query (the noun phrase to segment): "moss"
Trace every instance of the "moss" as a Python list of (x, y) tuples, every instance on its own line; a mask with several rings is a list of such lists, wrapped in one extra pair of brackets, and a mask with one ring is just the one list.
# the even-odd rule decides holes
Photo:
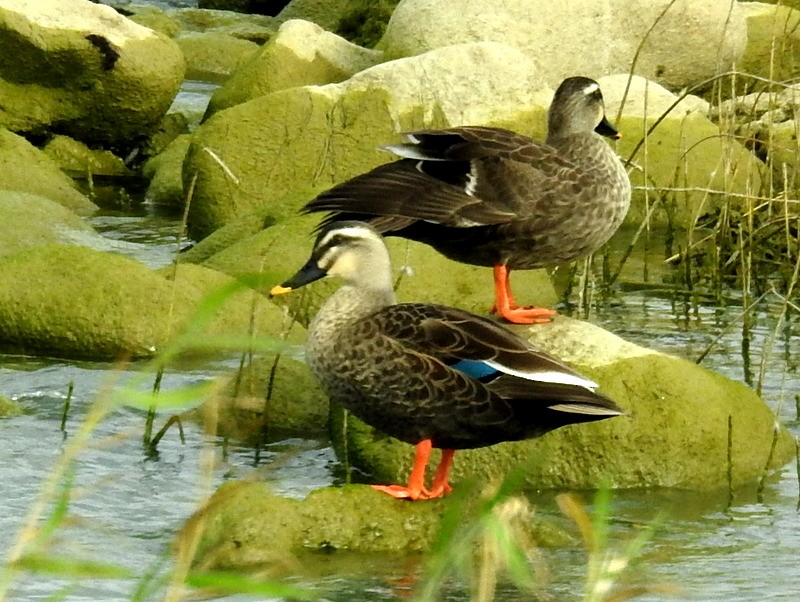
[[(741, 3), (747, 19), (748, 42), (743, 55), (737, 63), (737, 69), (745, 73), (760, 76), (776, 82), (794, 80), (800, 73), (800, 9), (800, 3), (781, 2), (786, 6), (771, 6), (761, 3)], [(769, 84), (744, 77), (738, 77), (735, 82), (738, 93), (747, 93), (764, 89)], [(730, 92), (723, 87), (723, 93)]]
[(222, 83), (240, 66), (248, 61), (259, 48), (257, 44), (222, 32), (209, 32), (186, 35), (179, 37), (176, 41), (186, 60), (187, 66), (185, 78), (190, 79)]
[[(231, 278), (199, 266), (180, 266), (175, 282), (131, 259), (79, 247), (44, 245), (6, 256), (0, 266), (0, 349), (56, 357), (111, 360), (121, 357), (150, 356), (185, 326), (206, 294), (229, 282)], [(209, 334), (246, 334), (254, 327), (256, 333), (277, 337), (283, 318), (283, 312), (255, 293), (245, 291), (231, 298), (206, 329)]]
[[(191, 517), (177, 539), (179, 546), (201, 533), (196, 559), (196, 567), (202, 569), (257, 569), (272, 576), (296, 573), (296, 559), (302, 554), (304, 567), (313, 566), (315, 561), (330, 562), (332, 553), (382, 554), (407, 555), (429, 550), (433, 544), (449, 500), (434, 500), (423, 503), (410, 503), (393, 499), (366, 486), (329, 487), (315, 491), (302, 501), (286, 499), (275, 495), (262, 483), (235, 482), (223, 485), (211, 498), (204, 508)], [(525, 521), (532, 539), (540, 545), (563, 545), (566, 537), (541, 519), (528, 514)], [(466, 503), (462, 520), (469, 520), (474, 513), (472, 506)]]
[(177, 137), (159, 154), (147, 161), (143, 167), (142, 173), (150, 182), (145, 197), (149, 202), (170, 208), (176, 211), (182, 211), (185, 201), (182, 176), (182, 167), (191, 139), (189, 133)]
[(26, 192), (50, 199), (67, 208), (81, 215), (88, 215), (94, 212), (97, 208), (91, 201), (77, 190), (73, 181), (60, 170), (57, 163), (22, 137), (0, 128), (0, 189), (16, 190)]
[(106, 150), (95, 150), (78, 141), (66, 136), (53, 136), (44, 147), (43, 151), (58, 164), (61, 170), (73, 176), (129, 176), (133, 173), (127, 168), (121, 158)]
[(93, 234), (94, 230), (79, 216), (54, 201), (32, 194), (11, 190), (0, 190), (0, 256), (12, 254), (24, 248), (53, 243), (67, 243), (77, 236)]
[(359, 6), (354, 6), (351, 11), (345, 14), (340, 21), (336, 33), (356, 44), (372, 49), (382, 37), (393, 12), (400, 0), (366, 0)]
[(22, 408), (18, 404), (4, 396), (0, 394), (0, 418), (4, 418), (18, 416), (23, 413)]

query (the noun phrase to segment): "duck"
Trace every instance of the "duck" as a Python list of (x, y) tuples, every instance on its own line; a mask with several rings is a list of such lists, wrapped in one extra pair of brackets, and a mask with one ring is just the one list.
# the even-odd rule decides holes
[[(555, 358), (538, 349), (493, 318), (442, 305), (417, 302), (398, 303), (393, 288), (391, 262), (386, 244), (378, 230), (363, 221), (330, 222), (318, 232), (309, 260), (291, 278), (271, 289), (270, 296), (282, 295), (326, 277), (337, 277), (344, 282), (325, 302), (310, 323), (305, 350), (307, 363), (329, 398), (377, 430), (415, 446), (415, 458), (407, 484), (372, 485), (376, 489), (399, 499), (417, 500), (439, 498), (453, 490), (448, 480), (456, 451), (537, 437), (565, 425), (601, 420), (623, 414), (622, 410), (612, 401), (596, 391), (598, 385)], [(425, 481), (426, 468), (433, 448), (442, 449), (441, 459), (429, 487)]]
[(542, 307), (518, 306), (510, 288), (510, 271), (558, 266), (589, 255), (606, 243), (620, 226), (630, 206), (631, 184), (624, 166), (605, 138), (620, 139), (619, 131), (607, 120), (601, 88), (595, 80), (581, 76), (566, 78), (558, 87), (548, 111), (548, 132), (544, 143), (502, 128), (469, 126), (404, 133), (405, 142), (382, 147), (400, 158), (331, 188), (310, 201), (300, 210), (305, 213), (327, 212), (321, 225), (342, 220), (359, 220), (368, 222), (384, 235), (405, 237), (428, 245), (457, 262), (493, 268), (494, 304), (491, 311), (511, 323), (530, 324), (550, 321), (556, 312)]

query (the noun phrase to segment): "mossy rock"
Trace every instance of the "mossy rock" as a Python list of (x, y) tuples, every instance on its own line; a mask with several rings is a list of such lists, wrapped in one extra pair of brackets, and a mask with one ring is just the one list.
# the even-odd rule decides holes
[(221, 110), (276, 91), (304, 85), (322, 85), (341, 81), (362, 70), (379, 62), (382, 54), (375, 51), (370, 51), (350, 43), (310, 22), (299, 20), (291, 20), (282, 25), (275, 36), (248, 61), (240, 66), (224, 84), (212, 94), (206, 114), (206, 118)]
[(5, 418), (18, 416), (23, 414), (22, 408), (18, 404), (4, 396), (0, 394), (0, 418)]
[[(740, 486), (784, 465), (795, 455), (794, 439), (784, 427), (778, 426), (774, 414), (751, 389), (686, 360), (641, 348), (595, 326), (560, 316), (552, 324), (513, 328), (520, 334), (600, 384), (599, 390), (625, 409), (626, 415), (593, 423), (564, 427), (537, 439), (457, 452), (453, 473), (454, 483), (467, 478), (496, 479), (523, 465), (527, 486), (533, 489), (591, 489), (606, 484), (616, 488), (669, 487), (696, 490), (711, 490)], [(406, 482), (414, 448), (377, 432), (348, 415), (345, 429), (340, 408), (332, 418), (334, 441), (338, 451), (346, 454), (346, 462), (372, 475), (375, 482)]]
[[(197, 309), (208, 294), (230, 284), (231, 278), (199, 266), (180, 266), (175, 281), (128, 258), (85, 248), (50, 244), (20, 251), (4, 258), (0, 265), (0, 346), (5, 351), (66, 358), (108, 360), (151, 356), (189, 325)], [(246, 335), (252, 331), (260, 335), (278, 336), (284, 313), (253, 291), (244, 290), (232, 296), (204, 329), (202, 334)], [(217, 350), (193, 348), (192, 353), (221, 353)]]
[(176, 137), (162, 152), (148, 160), (144, 165), (142, 175), (150, 180), (145, 196), (148, 202), (178, 211), (182, 211), (185, 201), (185, 196), (183, 188), (182, 167), (191, 139), (191, 135), (185, 134)]
[[(276, 577), (294, 572), (297, 558), (302, 554), (304, 566), (312, 565), (316, 559), (329, 562), (331, 553), (385, 554), (406, 555), (429, 550), (434, 542), (449, 500), (433, 500), (415, 504), (393, 499), (368, 487), (356, 485), (316, 490), (302, 501), (277, 497), (264, 483), (232, 482), (223, 485), (202, 508), (189, 519), (177, 538), (177, 547), (200, 536), (194, 567), (201, 570), (230, 569), (258, 569)], [(518, 500), (518, 524), (528, 540), (539, 545), (563, 545), (569, 537), (532, 513), (524, 502)], [(466, 503), (461, 521), (475, 520), (474, 508)]]
[[(391, 237), (387, 241), (398, 283), (396, 290), (399, 301), (433, 302), (460, 307), (483, 315), (491, 308), (493, 301), (493, 283), (491, 269), (453, 262), (426, 245), (412, 241)], [(303, 215), (284, 220), (234, 244), (209, 258), (202, 264), (236, 277), (249, 273), (260, 273), (271, 286), (283, 282), (296, 272), (310, 256), (314, 240), (313, 231), (320, 219), (317, 215)], [(515, 271), (512, 277), (515, 296), (527, 305), (552, 306), (557, 300), (555, 290), (547, 273), (543, 270)], [(327, 279), (303, 288), (294, 293), (276, 298), (277, 303), (287, 303), (291, 311), (302, 324), (307, 324), (316, 313), (321, 305), (341, 283)]]
[[(244, 366), (229, 377), (221, 393), (204, 402), (201, 407), (191, 413), (192, 417), (200, 421), (207, 433), (236, 441), (243, 444), (253, 444), (280, 436), (296, 436), (305, 438), (326, 433), (329, 413), (328, 400), (307, 365), (294, 356), (303, 349), (299, 344), (294, 349), (277, 357), (273, 355), (251, 358)], [(294, 325), (293, 332), (306, 332), (298, 325)]]
[[(744, 12), (747, 22), (748, 40), (744, 54), (737, 63), (737, 70), (776, 82), (794, 81), (800, 73), (800, 3), (782, 2), (783, 5), (774, 5), (758, 2), (740, 2), (739, 5)], [(767, 82), (750, 79), (745, 76), (738, 76), (735, 81), (739, 94), (761, 90), (769, 87)], [(723, 86), (723, 93), (727, 92)]]
[(260, 49), (256, 43), (238, 38), (225, 32), (212, 32), (203, 33), (192, 33), (180, 36), (176, 41), (186, 60), (186, 78), (189, 79), (222, 83), (239, 67), (247, 62)]
[(62, 171), (73, 177), (112, 176), (129, 176), (133, 175), (121, 158), (115, 155), (111, 151), (91, 149), (83, 143), (66, 136), (57, 135), (49, 140), (42, 150), (59, 165)]
[(22, 137), (0, 128), (0, 189), (16, 190), (29, 193), (50, 199), (81, 215), (90, 215), (97, 209), (96, 205), (78, 191), (73, 181), (61, 171), (57, 163)]
[(24, 248), (39, 246), (52, 243), (60, 243), (67, 244), (98, 235), (91, 226), (75, 213), (52, 200), (29, 193), (12, 190), (0, 190), (0, 257), (12, 254)]
[[(374, 66), (341, 83), (322, 86), (302, 86), (279, 91), (237, 105), (215, 114), (196, 131), (184, 166), (184, 185), (196, 178), (188, 225), (193, 238), (200, 239), (240, 216), (271, 207), (275, 217), (287, 214), (280, 201), (295, 192), (315, 188), (326, 188), (386, 162), (392, 158), (377, 148), (398, 139), (398, 132), (471, 123), (506, 126), (517, 122), (516, 130), (524, 132), (538, 114), (543, 119), (552, 93), (537, 79), (534, 65), (513, 48), (488, 42), (436, 50), (426, 55)], [(455, 82), (453, 72), (464, 73)]]

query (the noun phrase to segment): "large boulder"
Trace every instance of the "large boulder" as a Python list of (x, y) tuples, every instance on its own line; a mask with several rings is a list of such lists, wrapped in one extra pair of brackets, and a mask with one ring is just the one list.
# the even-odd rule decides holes
[(4, 100), (0, 109), (0, 126), (19, 132), (42, 133), (62, 133), (86, 142), (127, 147), (151, 131), (168, 108), (183, 79), (184, 65), (182, 54), (173, 41), (125, 18), (111, 7), (80, 0), (0, 0), (0, 40), (4, 58), (0, 60), (0, 95)]
[[(453, 473), (454, 483), (471, 478), (485, 480), (501, 478), (517, 467), (524, 466), (526, 485), (533, 489), (593, 489), (605, 483), (616, 488), (665, 487), (706, 490), (740, 486), (784, 465), (795, 453), (794, 439), (751, 389), (686, 360), (640, 347), (588, 323), (560, 317), (551, 324), (515, 328), (539, 347), (570, 364), (600, 384), (600, 391), (624, 408), (626, 415), (598, 422), (561, 428), (534, 440), (507, 443), (456, 453)], [(346, 450), (346, 463), (371, 475), (375, 482), (405, 482), (413, 456), (413, 447), (377, 432), (348, 415), (346, 429), (339, 413), (332, 433), (340, 451)]]
[(760, 190), (765, 172), (765, 165), (732, 135), (725, 135), (718, 125), (708, 118), (709, 108), (706, 102), (694, 96), (679, 98), (658, 84), (639, 77), (620, 74), (599, 78), (609, 117), (615, 121), (623, 137), (616, 147), (623, 160), (633, 159), (629, 172), (634, 191), (631, 206), (625, 222), (638, 227), (649, 216), (650, 226), (692, 227), (698, 217), (730, 204), (737, 206), (744, 203), (754, 193)]
[(196, 131), (184, 166), (184, 184), (197, 178), (189, 214), (189, 227), (194, 238), (202, 238), (238, 216), (256, 212), (270, 206), (277, 217), (296, 210), (278, 201), (287, 195), (302, 189), (327, 187), (385, 162), (390, 157), (376, 148), (397, 139), (397, 131), (468, 124), (511, 125), (525, 134), (544, 127), (546, 108), (552, 93), (536, 75), (535, 65), (516, 49), (494, 43), (478, 43), (439, 49), (428, 54), (377, 65), (341, 83), (291, 88), (260, 97), (217, 113)]
[(600, 4), (578, 0), (547, 2), (540, 0), (511, 0), (463, 3), (434, 0), (403, 0), (397, 7), (378, 46), (393, 58), (414, 55), (447, 45), (485, 40), (502, 42), (519, 49), (536, 62), (550, 85), (554, 86), (566, 76), (580, 74), (597, 76), (630, 71), (632, 67), (635, 73), (674, 89), (698, 82), (729, 69), (744, 51), (747, 35), (743, 13), (736, 2), (725, 0), (707, 0), (703, 2), (688, 0), (606, 0)]
[[(55, 357), (111, 360), (121, 357), (151, 356), (189, 324), (205, 296), (231, 282), (231, 278), (199, 266), (190, 266), (179, 269), (175, 279), (171, 268), (165, 273), (152, 271), (137, 261), (113, 254), (76, 246), (45, 244), (4, 256), (0, 264), (0, 349)], [(252, 331), (260, 335), (280, 337), (282, 330), (283, 312), (261, 296), (246, 290), (231, 297), (204, 331), (208, 334), (244, 335)]]
[(32, 145), (22, 137), (0, 127), (0, 189), (14, 190), (29, 193), (47, 198), (81, 215), (89, 215), (97, 209), (96, 205), (78, 190), (72, 179), (63, 173), (56, 162), (45, 153)]
[(381, 52), (368, 50), (355, 45), (311, 22), (291, 19), (282, 25), (275, 36), (256, 53), (253, 58), (238, 68), (222, 87), (215, 91), (208, 105), (207, 117), (223, 109), (269, 93), (288, 88), (305, 85), (320, 85), (339, 82), (379, 62), (382, 56)]

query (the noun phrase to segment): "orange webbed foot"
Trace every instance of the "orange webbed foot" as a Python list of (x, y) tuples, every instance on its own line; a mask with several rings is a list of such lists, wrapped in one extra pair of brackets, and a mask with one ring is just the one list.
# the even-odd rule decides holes
[(513, 306), (504, 307), (499, 309), (494, 305), (490, 312), (499, 314), (502, 318), (511, 323), (518, 324), (538, 324), (549, 323), (557, 313), (557, 311), (539, 307), (527, 306), (523, 307)]
[(391, 496), (397, 499), (406, 499), (411, 501), (431, 499), (431, 492), (424, 488), (411, 487), (400, 485), (370, 485), (373, 489)]

